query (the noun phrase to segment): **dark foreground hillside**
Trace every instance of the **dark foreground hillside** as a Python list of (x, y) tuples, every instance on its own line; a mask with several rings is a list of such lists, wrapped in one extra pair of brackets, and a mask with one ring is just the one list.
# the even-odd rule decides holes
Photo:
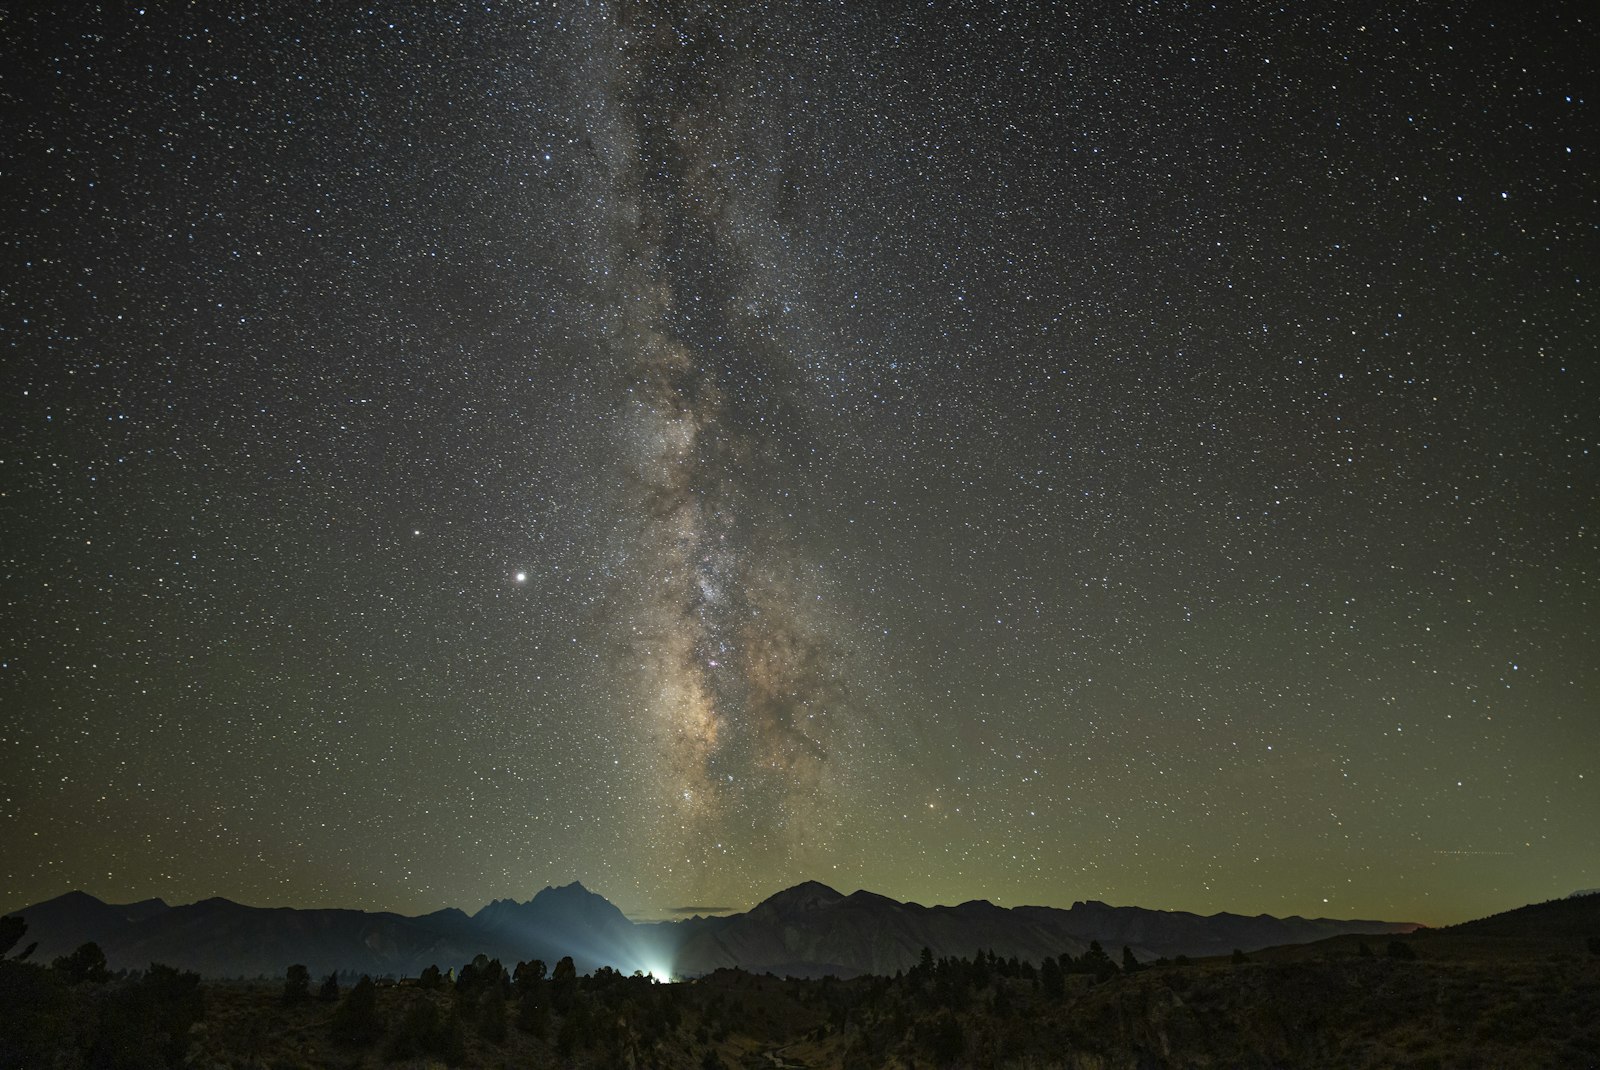
[(541, 963), (509, 970), (482, 958), (458, 972), (395, 984), (328, 985), (301, 973), (270, 985), (207, 985), (167, 970), (136, 978), (99, 980), (92, 954), (49, 967), (0, 962), (0, 1066), (305, 1068), (464, 1067), (861, 1068), (999, 1067), (1098, 1070), (1233, 1067), (1584, 1067), (1600, 1065), (1600, 953), (1572, 935), (1600, 920), (1598, 898), (1586, 916), (1554, 924), (1538, 911), (1484, 933), (1467, 927), (1364, 941), (1348, 938), (1258, 954), (1141, 966), (1096, 951), (1031, 964), (985, 955), (972, 959), (932, 959), (895, 978), (784, 980), (726, 969), (694, 982), (663, 984), (606, 970), (579, 978), (565, 961), (547, 974)]

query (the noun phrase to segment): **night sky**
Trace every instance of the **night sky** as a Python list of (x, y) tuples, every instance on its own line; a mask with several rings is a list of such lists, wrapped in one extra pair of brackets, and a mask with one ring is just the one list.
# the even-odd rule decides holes
[(1600, 36), (1584, 4), (1529, 5), (1502, 19), (1478, 4), (1189, 5), (557, 3), (184, 5), (14, 5), (0, 21), (0, 906), (64, 893), (426, 911), (582, 881), (638, 918), (740, 907), (805, 878), (927, 902), (1113, 904), (1449, 922), (1600, 884), (1600, 391), (1595, 365), (1600, 244), (1592, 83)]

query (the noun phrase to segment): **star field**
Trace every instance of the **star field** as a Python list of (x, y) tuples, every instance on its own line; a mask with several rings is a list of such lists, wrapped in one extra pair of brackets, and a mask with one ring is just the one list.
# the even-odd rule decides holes
[(695, 902), (741, 906), (805, 878), (927, 902), (1122, 903), (1181, 909), (1454, 921), (1600, 884), (1600, 663), (1595, 122), (1587, 91), (1600, 38), (1576, 5), (1496, 17), (1466, 5), (1230, 11), (1192, 5), (566, 3), (425, 6), (97, 4), (0, 20), (0, 353), (0, 890), (17, 906), (79, 887), (101, 896), (432, 911), (580, 880), (640, 918)]

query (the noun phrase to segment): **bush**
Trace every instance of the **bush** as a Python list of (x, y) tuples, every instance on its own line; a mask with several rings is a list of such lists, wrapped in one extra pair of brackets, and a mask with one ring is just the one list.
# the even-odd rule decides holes
[(91, 983), (102, 983), (108, 980), (110, 976), (103, 951), (93, 941), (83, 944), (70, 955), (58, 958), (52, 963), (52, 968), (60, 972), (68, 984)]
[(920, 1024), (917, 1031), (918, 1039), (921, 1045), (935, 1062), (941, 1065), (951, 1063), (961, 1055), (965, 1047), (965, 1036), (959, 1020), (952, 1014), (943, 1011), (933, 1022)]
[(437, 1004), (431, 999), (423, 997), (408, 1006), (389, 1046), (388, 1055), (392, 1060), (419, 1057), (435, 1057), (453, 1065), (464, 1061), (466, 1054), (465, 1027), (453, 1004), (448, 1011), (441, 1013)]
[(0, 962), (0, 1036), (0, 1067), (46, 1067), (53, 1061), (51, 1054), (74, 1030), (73, 997), (59, 974), (40, 965), (7, 960)]
[(26, 932), (28, 927), (25, 919), (20, 916), (8, 916), (0, 917), (0, 958), (8, 954)]
[(1076, 964), (1076, 972), (1090, 973), (1095, 975), (1098, 981), (1104, 981), (1119, 973), (1117, 966), (1105, 952), (1098, 941), (1091, 941), (1089, 948)]
[(331, 1019), (331, 1031), (336, 1041), (357, 1046), (369, 1045), (384, 1033), (384, 1027), (378, 1012), (376, 986), (370, 977), (364, 975), (350, 991), (336, 1009)]
[(1060, 965), (1057, 959), (1047, 956), (1041, 965), (1039, 974), (1040, 988), (1045, 998), (1051, 1000), (1060, 1000), (1064, 995), (1064, 979)]
[(282, 998), (283, 1004), (293, 1004), (309, 1000), (310, 975), (307, 967), (302, 964), (295, 964), (287, 968)]
[(532, 992), (523, 996), (519, 1003), (517, 1022), (518, 1028), (542, 1040), (547, 1036), (550, 1017), (549, 1007)]
[(569, 1016), (563, 1022), (557, 1034), (556, 1043), (557, 1052), (564, 1059), (570, 1059), (575, 1051), (578, 1040), (578, 1026), (575, 1020)]
[(486, 992), (479, 998), (476, 1015), (478, 1032), (486, 1040), (497, 1045), (504, 1043), (507, 1035), (505, 1002), (498, 988)]
[(518, 990), (524, 992), (534, 991), (542, 985), (546, 974), (546, 966), (542, 960), (536, 959), (529, 962), (517, 962), (513, 975), (513, 981)]
[(558, 961), (551, 977), (550, 988), (552, 1005), (558, 1013), (566, 1014), (572, 1010), (576, 995), (577, 977), (574, 963), (569, 955)]
[[(28, 929), (26, 921), (20, 916), (0, 916), (0, 959), (4, 958), (21, 939)], [(34, 941), (25, 946), (11, 961), (20, 962), (28, 959), (38, 947), (38, 942)]]
[(90, 1065), (127, 1070), (141, 1070), (181, 1065), (188, 1053), (190, 1028), (204, 1017), (204, 1001), (198, 974), (154, 963), (139, 980), (115, 986), (100, 1007), (98, 1029), (91, 1054)]

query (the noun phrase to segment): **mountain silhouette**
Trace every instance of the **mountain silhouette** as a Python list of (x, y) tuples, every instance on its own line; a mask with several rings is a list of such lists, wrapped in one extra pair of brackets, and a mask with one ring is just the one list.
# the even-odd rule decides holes
[(937, 957), (970, 957), (980, 950), (1034, 962), (1066, 952), (1079, 956), (1094, 939), (1112, 951), (1128, 945), (1140, 959), (1182, 954), (1196, 956), (1306, 942), (1343, 934), (1409, 932), (1417, 927), (1408, 923), (1188, 913), (1080, 902), (1067, 909), (1030, 906), (1005, 909), (984, 900), (930, 907), (861, 890), (847, 895), (815, 881), (780, 891), (745, 913), (646, 923), (631, 922), (614, 904), (577, 883), (543, 889), (526, 902), (497, 899), (470, 915), (453, 907), (417, 917), (346, 909), (260, 908), (217, 897), (178, 907), (156, 900), (114, 905), (77, 891), (14, 911), (26, 920), (42, 961), (67, 953), (88, 940), (101, 945), (112, 968), (142, 968), (156, 960), (211, 977), (279, 976), (290, 963), (304, 963), (314, 975), (340, 970), (413, 977), (428, 965), (455, 966), (482, 952), (509, 965), (536, 957), (550, 964), (570, 954), (581, 972), (606, 967), (696, 977), (726, 967), (793, 976), (892, 974), (915, 964), (926, 947)]
[(516, 949), (514, 956), (501, 956), (512, 961), (539, 958), (551, 966), (564, 955), (571, 955), (580, 968), (607, 965), (629, 972), (654, 966), (641, 951), (643, 940), (635, 925), (614, 904), (576, 882), (562, 887), (547, 887), (523, 904), (511, 899), (495, 900), (471, 917), (472, 925), (490, 947)]

